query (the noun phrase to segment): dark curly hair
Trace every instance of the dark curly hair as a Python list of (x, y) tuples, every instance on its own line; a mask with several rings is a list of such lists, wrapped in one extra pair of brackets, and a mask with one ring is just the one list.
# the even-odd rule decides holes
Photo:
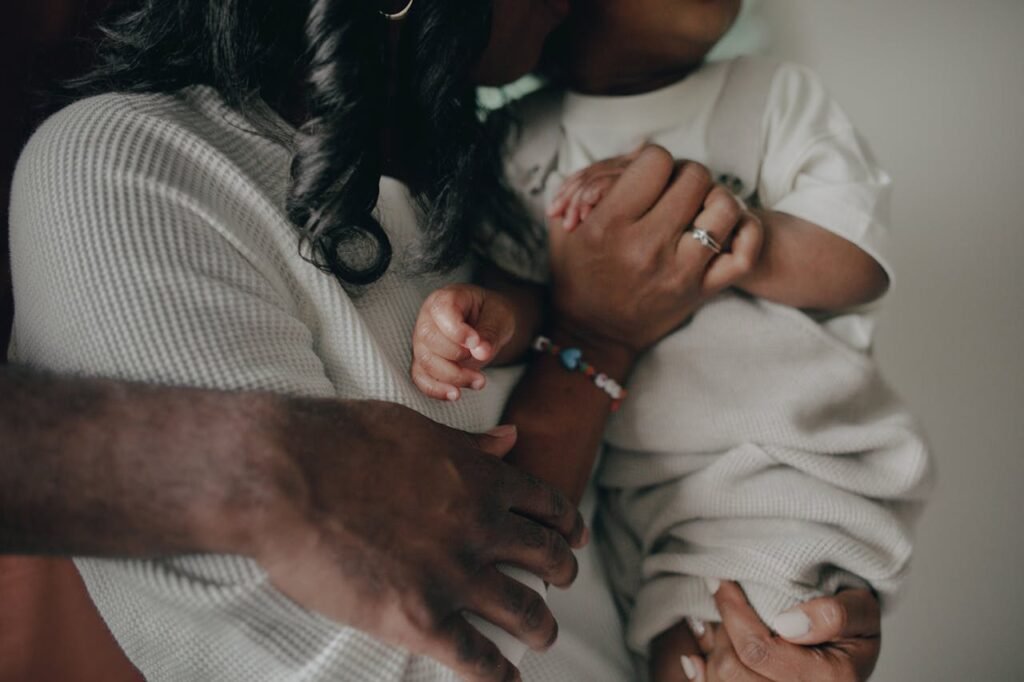
[[(417, 3), (402, 24), (397, 63), (389, 65), (388, 22), (378, 13), (378, 2), (365, 0), (130, 0), (114, 7), (104, 24), (94, 70), (71, 85), (78, 95), (110, 91), (139, 93), (172, 92), (190, 85), (209, 85), (259, 129), (269, 124), (259, 113), (264, 102), (279, 112), (300, 110), (304, 121), (296, 135), (287, 213), (299, 231), (301, 252), (309, 261), (337, 277), (343, 285), (368, 285), (382, 277), (392, 261), (392, 245), (374, 214), (384, 162), (381, 142), (384, 123), (400, 115), (404, 172), (425, 216), (426, 251), (420, 260), (424, 268), (443, 272), (459, 265), (479, 238), (505, 231), (519, 246), (532, 247), (537, 234), (502, 177), (500, 147), (506, 127), (487, 124), (478, 104), (470, 71), (489, 41), (492, 3), (484, 1), (438, 0)], [(400, 74), (396, 86), (389, 87), (392, 72)]]

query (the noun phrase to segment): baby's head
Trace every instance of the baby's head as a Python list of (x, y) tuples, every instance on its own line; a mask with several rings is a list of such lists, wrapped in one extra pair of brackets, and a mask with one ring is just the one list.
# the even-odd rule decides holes
[(573, 0), (571, 13), (557, 40), (561, 41), (552, 65), (566, 79), (569, 86), (578, 90), (610, 93), (644, 89), (683, 76), (701, 64), (704, 58), (729, 29), (740, 11), (742, 0)]

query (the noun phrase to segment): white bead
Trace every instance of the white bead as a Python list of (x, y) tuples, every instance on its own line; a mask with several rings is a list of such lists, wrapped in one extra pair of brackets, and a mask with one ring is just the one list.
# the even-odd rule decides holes
[(595, 376), (594, 382), (598, 387), (604, 389), (609, 381), (609, 377), (603, 373), (600, 373)]

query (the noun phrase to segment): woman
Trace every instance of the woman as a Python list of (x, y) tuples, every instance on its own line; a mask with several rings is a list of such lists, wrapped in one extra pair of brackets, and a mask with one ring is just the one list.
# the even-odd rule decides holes
[[(497, 171), (496, 147), (475, 115), (473, 85), (509, 82), (534, 66), (547, 33), (564, 17), (566, 3), (548, 0), (465, 3), (422, 0), (413, 8), (343, 0), (162, 3), (149, 0), (115, 23), (103, 66), (84, 86), (122, 92), (85, 99), (52, 118), (29, 144), (18, 170), (12, 208), (12, 255), (17, 300), (16, 358), (65, 371), (215, 388), (260, 389), (314, 398), (346, 398), (354, 410), (396, 431), (373, 441), (372, 456), (343, 457), (310, 473), (301, 457), (274, 473), (291, 514), (280, 515), (276, 496), (267, 500), (270, 544), (243, 553), (261, 562), (230, 556), (181, 556), (158, 561), (78, 561), (92, 597), (130, 659), (151, 679), (450, 679), (445, 667), (402, 650), (431, 654), (469, 679), (506, 679), (517, 671), (461, 614), (472, 611), (544, 650), (557, 633), (553, 615), (530, 592), (495, 569), (497, 562), (519, 564), (558, 586), (572, 582), (575, 567), (567, 548), (581, 540), (574, 514), (537, 484), (511, 478), (472, 447), (460, 452), (451, 432), (412, 418), (403, 405), (451, 427), (478, 433), (496, 424), (518, 372), (494, 372), (487, 389), (452, 406), (429, 403), (405, 380), (412, 323), (423, 297), (440, 285), (470, 276), (468, 256), (479, 224), (505, 225), (514, 241), (530, 244)], [(556, 246), (553, 338), (577, 344), (595, 366), (625, 377), (637, 354), (667, 332), (665, 309), (680, 323), (700, 304), (697, 273), (681, 273), (668, 258), (691, 217), (670, 212), (682, 190), (664, 157), (653, 151), (638, 160), (647, 182), (620, 202), (602, 235)], [(840, 632), (828, 658), (770, 639), (730, 585), (718, 593), (727, 626), (703, 641), (712, 671), (732, 669), (751, 679), (790, 679), (795, 669), (812, 680), (869, 671), (877, 655), (877, 616), (871, 617), (871, 596), (849, 595), (823, 603), (869, 614), (862, 631)], [(530, 365), (509, 404), (506, 418), (522, 429), (514, 456), (520, 463), (572, 447), (595, 451), (607, 413), (608, 397), (547, 361)], [(572, 679), (575, 661), (556, 650), (522, 662), (539, 679)], [(514, 429), (493, 430), (483, 451), (504, 455), (517, 439)], [(574, 287), (594, 267), (607, 273), (605, 286)], [(343, 627), (297, 608), (312, 601)], [(501, 553), (474, 551), (495, 538), (509, 539)], [(349, 438), (364, 441), (366, 431), (353, 419)], [(268, 465), (255, 452), (252, 466), (262, 472)]]

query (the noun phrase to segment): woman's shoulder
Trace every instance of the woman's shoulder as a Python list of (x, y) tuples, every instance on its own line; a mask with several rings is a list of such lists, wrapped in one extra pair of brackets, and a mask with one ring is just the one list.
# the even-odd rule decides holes
[[(179, 94), (141, 94), (107, 93), (75, 101), (52, 115), (35, 131), (22, 153), (21, 162), (31, 162), (58, 153), (70, 162), (79, 154), (99, 155), (103, 152), (112, 152), (124, 145), (130, 145), (167, 130), (176, 129), (187, 114), (187, 106)], [(110, 154), (104, 154), (104, 160), (114, 159)]]
[(87, 218), (98, 205), (112, 205), (108, 198), (120, 196), (126, 187), (135, 186), (143, 177), (165, 174), (180, 153), (172, 138), (186, 139), (185, 135), (166, 132), (175, 130), (180, 107), (173, 95), (127, 94), (110, 93), (79, 100), (54, 113), (35, 131), (22, 151), (16, 167), (12, 189), (11, 222), (12, 233), (15, 238), (30, 225), (33, 232), (63, 229), (58, 225), (43, 218), (57, 213), (72, 216), (64, 227), (71, 229), (85, 229), (92, 224)]
[(50, 117), (32, 136), (18, 163), (13, 184), (10, 217), (12, 253), (24, 263), (41, 253), (48, 253), (60, 263), (133, 269), (147, 268), (147, 248), (162, 254), (161, 258), (182, 261), (215, 257), (234, 262), (239, 254), (251, 262), (266, 262), (265, 251), (295, 250), (293, 234), (282, 209), (288, 181), (288, 154), (234, 119), (223, 104), (206, 94), (183, 91), (172, 94), (106, 94), (77, 101)]
[[(83, 229), (84, 217), (101, 212), (103, 220), (92, 221), (108, 230), (116, 210), (122, 229), (155, 229), (187, 214), (229, 218), (231, 224), (245, 224), (278, 218), (288, 183), (289, 150), (258, 131), (209, 88), (189, 88), (170, 94), (104, 94), (76, 101), (48, 118), (29, 140), (17, 164), (12, 193), (12, 229), (17, 230), (20, 222), (32, 223), (34, 229), (44, 229), (37, 217), (55, 211), (78, 218), (67, 229)], [(144, 224), (123, 218), (127, 209), (143, 211), (149, 219)], [(171, 209), (170, 221), (155, 219), (153, 206)]]
[(34, 134), (23, 151), (19, 166), (42, 164), (45, 171), (52, 172), (55, 164), (70, 170), (88, 168), (90, 173), (119, 172), (144, 172), (156, 176), (181, 170), (177, 167), (184, 163), (199, 171), (208, 167), (226, 164), (236, 168), (218, 168), (213, 179), (229, 177), (232, 170), (250, 171), (267, 167), (268, 155), (280, 162), (288, 157), (289, 152), (230, 107), (210, 88), (194, 87), (171, 93), (137, 94), (111, 93), (94, 96), (74, 102), (47, 119)]

